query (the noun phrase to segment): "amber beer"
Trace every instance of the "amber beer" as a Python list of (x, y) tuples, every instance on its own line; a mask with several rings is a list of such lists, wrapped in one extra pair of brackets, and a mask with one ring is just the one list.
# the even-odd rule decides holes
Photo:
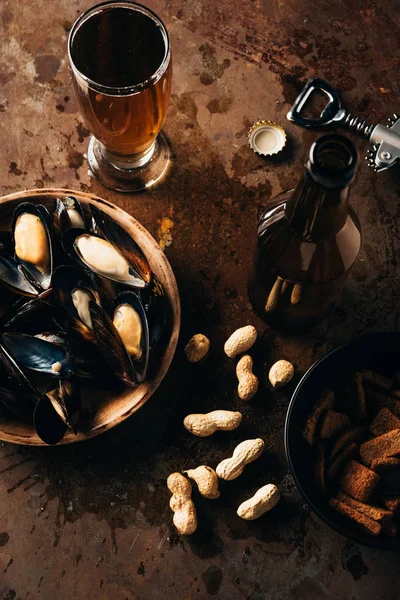
[(116, 155), (137, 155), (144, 163), (148, 160), (164, 120), (170, 96), (172, 69), (168, 38), (165, 28), (154, 13), (145, 7), (127, 2), (113, 2), (99, 5), (96, 11), (88, 13), (87, 18), (82, 19), (71, 33), (70, 48), (70, 57), (73, 74), (72, 79), (81, 112), (90, 130), (106, 149)]

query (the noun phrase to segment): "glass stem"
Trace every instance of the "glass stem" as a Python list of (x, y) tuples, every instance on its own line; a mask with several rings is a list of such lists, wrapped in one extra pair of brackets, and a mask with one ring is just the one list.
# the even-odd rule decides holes
[(97, 140), (97, 144), (99, 145), (99, 151), (102, 158), (114, 167), (123, 171), (140, 168), (150, 162), (154, 154), (157, 140), (155, 139), (151, 146), (146, 150), (140, 153), (136, 153), (131, 155), (123, 155), (114, 153), (106, 148), (103, 144)]

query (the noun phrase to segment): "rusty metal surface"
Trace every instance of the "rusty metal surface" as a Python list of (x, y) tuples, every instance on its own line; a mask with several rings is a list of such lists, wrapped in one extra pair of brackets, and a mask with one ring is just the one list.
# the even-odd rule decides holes
[[(289, 125), (284, 117), (302, 84), (311, 75), (323, 76), (342, 91), (346, 104), (356, 112), (377, 122), (399, 108), (399, 2), (375, 3), (370, 0), (220, 0), (152, 0), (147, 3), (161, 15), (171, 33), (174, 65), (173, 93), (165, 126), (174, 150), (174, 163), (168, 178), (150, 194), (127, 196), (107, 191), (89, 177), (84, 157), (89, 135), (80, 118), (68, 78), (65, 42), (73, 20), (91, 4), (87, 0), (14, 2), (3, 0), (0, 11), (2, 25), (0, 55), (0, 191), (4, 193), (32, 187), (71, 187), (101, 195), (134, 214), (163, 244), (177, 276), (183, 307), (181, 346), (169, 374), (154, 398), (127, 423), (93, 441), (71, 447), (27, 450), (7, 444), (0, 447), (0, 600), (63, 599), (132, 600), (173, 599), (322, 600), (327, 598), (389, 600), (398, 598), (398, 555), (358, 547), (332, 532), (305, 508), (287, 471), (283, 445), (283, 426), (288, 400), (296, 382), (283, 392), (272, 393), (265, 384), (256, 401), (243, 407), (235, 394), (234, 364), (222, 352), (223, 341), (237, 326), (253, 322), (262, 335), (256, 354), (261, 379), (276, 358), (288, 357), (296, 364), (296, 378), (329, 349), (361, 332), (398, 329), (399, 171), (375, 176), (361, 164), (351, 197), (363, 227), (363, 250), (334, 311), (321, 325), (301, 338), (279, 335), (265, 327), (252, 312), (246, 296), (246, 277), (251, 259), (258, 211), (271, 195), (294, 184), (314, 134)], [(216, 465), (240, 440), (258, 435), (266, 439), (267, 451), (240, 479), (223, 486), (219, 501), (197, 500), (200, 530), (189, 539), (181, 539), (173, 532), (165, 482), (170, 472), (199, 464)], [(191, 437), (180, 424), (188, 412), (242, 407), (246, 422), (238, 431), (205, 439)], [(285, 125), (291, 141), (283, 161), (263, 162), (246, 147), (248, 125), (263, 117)], [(279, 508), (250, 525), (235, 516), (236, 507), (253, 489), (269, 481), (281, 484), (283, 499)], [(189, 368), (182, 358), (182, 344), (199, 330), (210, 336), (213, 350), (205, 364)]]

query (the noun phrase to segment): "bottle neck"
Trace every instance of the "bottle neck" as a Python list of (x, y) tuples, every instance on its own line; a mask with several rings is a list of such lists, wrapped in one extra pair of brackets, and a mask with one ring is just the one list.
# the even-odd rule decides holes
[(348, 214), (348, 197), (349, 187), (328, 187), (316, 182), (306, 169), (305, 176), (301, 179), (288, 202), (286, 211), (292, 230), (299, 236), (310, 241), (322, 240), (333, 236), (345, 225)]

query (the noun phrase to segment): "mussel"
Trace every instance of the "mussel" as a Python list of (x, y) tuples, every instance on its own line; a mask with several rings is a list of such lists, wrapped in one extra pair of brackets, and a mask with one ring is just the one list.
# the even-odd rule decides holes
[(119, 294), (116, 298), (112, 321), (101, 306), (93, 302), (89, 304), (94, 329), (100, 350), (109, 366), (120, 379), (132, 387), (144, 381), (147, 370), (149, 358), (149, 333), (146, 315), (143, 307), (137, 295), (133, 292), (126, 291)]
[(81, 404), (81, 396), (79, 387), (73, 382), (69, 380), (59, 380), (57, 387), (47, 392), (47, 395), (51, 402), (54, 409), (65, 424), (76, 433), (76, 429), (78, 424)]
[(89, 309), (89, 302), (92, 300), (100, 304), (100, 298), (93, 279), (90, 274), (77, 267), (64, 265), (59, 267), (54, 271), (52, 283), (53, 289), (53, 296), (55, 304), (68, 313), (70, 320), (70, 327), (85, 339), (89, 341), (94, 341), (95, 337)]
[(0, 324), (5, 331), (18, 331), (34, 335), (44, 329), (48, 329), (55, 328), (56, 324), (55, 317), (59, 314), (59, 310), (49, 302), (53, 290), (49, 289), (44, 291), (34, 298), (28, 300), (22, 297), (14, 303), (1, 320)]
[(117, 222), (106, 213), (92, 204), (89, 204), (92, 217), (92, 222), (94, 223), (96, 231), (101, 233), (104, 238), (114, 246), (114, 247), (126, 260), (135, 270), (146, 284), (150, 283), (151, 275), (151, 271), (150, 266), (146, 257), (142, 250), (129, 233)]
[(72, 338), (65, 333), (48, 331), (36, 335), (35, 337), (60, 347), (69, 355), (73, 357), (74, 365), (74, 376), (83, 379), (91, 379), (97, 381), (103, 387), (109, 387), (109, 384), (114, 382), (108, 380), (113, 378), (100, 352), (94, 344)]
[(40, 393), (27, 377), (25, 373), (7, 348), (2, 343), (0, 346), (0, 368), (3, 385), (10, 389), (24, 404), (34, 406), (40, 396)]
[(154, 352), (163, 336), (171, 316), (171, 307), (168, 298), (162, 285), (159, 279), (152, 273), (151, 279), (149, 285), (144, 288), (139, 290), (138, 294), (146, 313), (148, 322), (150, 343), (150, 351)]
[(78, 199), (72, 196), (68, 196), (63, 199), (56, 199), (53, 219), (54, 227), (57, 233), (72, 228), (78, 228), (85, 229), (85, 217), (82, 206)]
[(73, 357), (65, 348), (28, 334), (20, 333), (4, 333), (2, 337), (2, 341), (5, 348), (13, 358), (17, 364), (23, 368), (39, 372), (39, 373), (63, 379), (72, 377), (75, 372), (75, 366)]
[(144, 280), (140, 276), (110, 242), (98, 236), (92, 235), (81, 229), (69, 229), (62, 235), (62, 244), (65, 252), (77, 262), (81, 266), (94, 272), (100, 276), (110, 279), (118, 283), (137, 288), (143, 287), (146, 285)]
[(27, 202), (19, 204), (14, 213), (12, 230), (13, 234), (15, 250), (15, 258), (27, 275), (33, 285), (41, 289), (46, 289), (50, 287), (53, 265), (51, 234), (51, 219), (47, 209), (43, 206)]
[(0, 254), (0, 281), (4, 283), (10, 290), (18, 294), (32, 297), (38, 295), (39, 293), (38, 289), (32, 285), (25, 275), (21, 267), (13, 257), (2, 254)]
[(76, 434), (78, 425), (81, 404), (79, 388), (70, 381), (60, 380), (57, 387), (42, 395), (37, 404), (33, 414), (33, 420), (36, 431), (41, 440), (50, 445), (57, 444), (63, 437), (69, 427)]

